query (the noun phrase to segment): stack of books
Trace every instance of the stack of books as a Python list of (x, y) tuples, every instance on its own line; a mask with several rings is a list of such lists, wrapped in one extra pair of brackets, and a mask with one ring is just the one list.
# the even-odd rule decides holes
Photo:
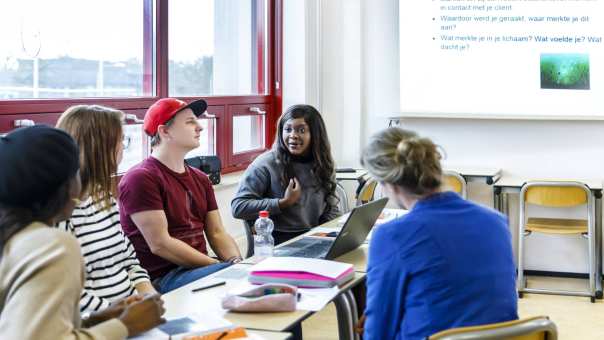
[(251, 269), (249, 277), (249, 281), (254, 284), (275, 283), (284, 283), (304, 288), (329, 288), (335, 286), (340, 286), (354, 278), (354, 270), (352, 265), (328, 260), (293, 257), (270, 257), (255, 265)]

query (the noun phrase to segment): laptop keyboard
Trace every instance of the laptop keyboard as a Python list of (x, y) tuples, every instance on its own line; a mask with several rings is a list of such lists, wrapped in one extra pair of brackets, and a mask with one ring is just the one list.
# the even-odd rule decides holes
[(288, 245), (274, 249), (274, 256), (282, 257), (287, 256), (309, 258), (324, 258), (327, 254), (331, 246), (334, 241), (332, 240), (312, 238), (303, 238)]

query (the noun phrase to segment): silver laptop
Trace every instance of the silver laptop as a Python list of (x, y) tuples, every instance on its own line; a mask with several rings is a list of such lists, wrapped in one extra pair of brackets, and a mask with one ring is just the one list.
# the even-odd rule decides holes
[(284, 256), (312, 258), (333, 259), (357, 248), (364, 242), (367, 236), (389, 199), (383, 198), (354, 208), (350, 213), (345, 223), (335, 239), (328, 238), (304, 237), (289, 244), (274, 249), (274, 256), (286, 257)]

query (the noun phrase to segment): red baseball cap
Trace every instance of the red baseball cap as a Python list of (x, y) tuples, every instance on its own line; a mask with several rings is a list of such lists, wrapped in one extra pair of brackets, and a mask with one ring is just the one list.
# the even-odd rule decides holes
[(207, 103), (205, 100), (201, 99), (194, 101), (188, 104), (181, 100), (174, 98), (164, 98), (159, 100), (149, 107), (144, 118), (144, 131), (150, 136), (154, 136), (157, 132), (158, 126), (164, 124), (179, 112), (188, 108), (192, 110), (194, 114), (198, 117), (206, 111), (207, 107)]

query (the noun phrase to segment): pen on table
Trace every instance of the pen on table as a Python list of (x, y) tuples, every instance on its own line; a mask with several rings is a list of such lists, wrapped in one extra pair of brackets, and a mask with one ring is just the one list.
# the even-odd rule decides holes
[(215, 287), (226, 284), (226, 281), (223, 281), (219, 282), (205, 286), (200, 287), (193, 289), (192, 288), (192, 292), (198, 292), (207, 289)]

